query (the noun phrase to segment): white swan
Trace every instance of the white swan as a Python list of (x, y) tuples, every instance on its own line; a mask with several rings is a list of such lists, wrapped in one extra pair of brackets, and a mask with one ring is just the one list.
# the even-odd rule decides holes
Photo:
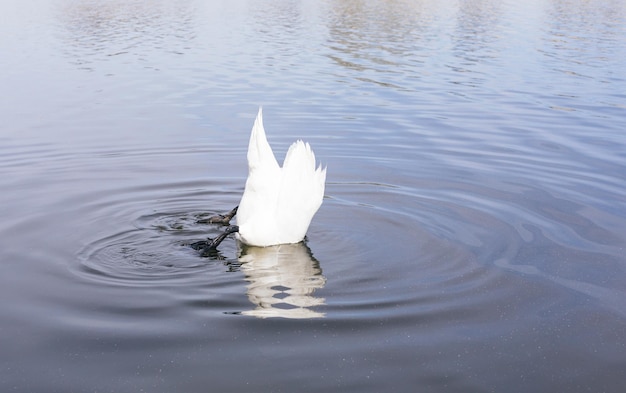
[(238, 239), (245, 244), (262, 247), (281, 244), (297, 243), (303, 240), (313, 217), (321, 205), (325, 188), (326, 168), (316, 167), (315, 156), (308, 143), (298, 140), (289, 147), (281, 169), (267, 140), (262, 122), (262, 109), (260, 108), (251, 133), (247, 156), (249, 171), (244, 192), (237, 211)]

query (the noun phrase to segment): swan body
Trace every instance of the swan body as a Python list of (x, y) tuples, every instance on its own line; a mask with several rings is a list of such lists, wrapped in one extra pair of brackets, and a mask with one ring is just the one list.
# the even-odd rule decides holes
[(321, 205), (325, 188), (326, 168), (316, 167), (315, 156), (308, 143), (298, 140), (289, 147), (282, 166), (280, 167), (266, 138), (262, 120), (262, 109), (260, 108), (251, 132), (247, 156), (249, 171), (244, 192), (237, 211), (238, 239), (245, 244), (264, 247), (281, 244), (297, 243), (303, 240), (313, 217)]

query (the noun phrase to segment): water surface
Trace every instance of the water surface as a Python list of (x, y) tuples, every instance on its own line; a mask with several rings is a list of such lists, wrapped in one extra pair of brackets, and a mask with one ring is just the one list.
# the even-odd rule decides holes
[[(110, 391), (192, 392), (325, 391), (359, 392), (621, 391), (626, 382), (626, 257), (626, 141), (626, 4), (622, 1), (429, 1), (213, 2), (32, 0), (3, 2), (0, 11), (0, 264), (0, 390), (24, 392)], [(202, 258), (187, 244), (219, 234), (222, 228), (196, 222), (210, 214), (227, 212), (239, 202), (247, 173), (245, 157), (250, 128), (259, 105), (263, 105), (267, 135), (280, 161), (294, 139), (307, 139), (328, 171), (325, 201), (312, 223), (305, 243), (261, 249), (243, 247), (230, 238), (210, 258)]]

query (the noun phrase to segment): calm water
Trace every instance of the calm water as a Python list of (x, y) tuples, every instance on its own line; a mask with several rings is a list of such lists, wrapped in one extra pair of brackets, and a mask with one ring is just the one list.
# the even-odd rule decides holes
[[(618, 0), (454, 1), (235, 1), (9, 0), (0, 5), (0, 386), (2, 392), (384, 392), (622, 392), (626, 381), (626, 2)], [(264, 106), (266, 130), (280, 161), (293, 139), (307, 139), (329, 171), (326, 198), (309, 231), (307, 243), (266, 249), (242, 248), (229, 238), (214, 258), (201, 258), (187, 243), (220, 233), (221, 228), (195, 223), (207, 214), (228, 211), (238, 203), (247, 173), (245, 157), (249, 132), (259, 104)]]

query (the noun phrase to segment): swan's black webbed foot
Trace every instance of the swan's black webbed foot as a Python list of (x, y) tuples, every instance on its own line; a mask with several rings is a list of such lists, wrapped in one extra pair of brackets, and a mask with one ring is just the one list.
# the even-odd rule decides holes
[[(201, 251), (201, 256), (206, 257), (215, 256), (217, 253), (217, 248), (226, 237), (231, 234), (238, 231), (238, 226), (234, 225), (229, 225), (224, 232), (214, 239), (209, 238), (205, 241), (200, 241), (189, 244), (195, 250)], [(220, 214), (196, 221), (197, 223), (204, 224), (217, 224), (225, 226), (230, 224), (230, 220), (236, 215), (238, 209), (238, 205), (228, 213), (223, 215)]]
[(224, 232), (214, 239), (209, 239), (205, 241), (200, 241), (190, 244), (191, 247), (196, 250), (201, 251), (201, 256), (206, 257), (216, 254), (217, 248), (226, 237), (231, 234), (237, 232), (239, 228), (235, 225), (228, 226)]
[(237, 206), (228, 213), (223, 215), (219, 214), (205, 219), (198, 220), (197, 223), (204, 224), (220, 224), (225, 226), (230, 224), (230, 220), (235, 216), (237, 212), (238, 206)]

